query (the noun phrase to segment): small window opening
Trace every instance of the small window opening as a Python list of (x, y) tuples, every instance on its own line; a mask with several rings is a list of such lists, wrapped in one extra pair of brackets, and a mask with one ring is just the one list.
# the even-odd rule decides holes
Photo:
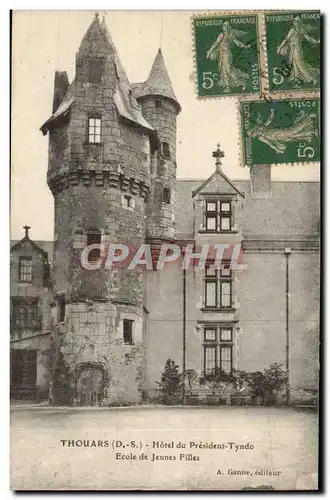
[(123, 321), (123, 340), (125, 344), (132, 344), (133, 342), (133, 325), (134, 321), (133, 320), (125, 319)]
[(167, 187), (163, 189), (163, 202), (167, 204), (170, 204), (171, 202), (171, 192), (170, 188), (167, 188)]
[(57, 298), (57, 311), (58, 321), (60, 322), (64, 322), (65, 320), (66, 306), (65, 299), (64, 295), (62, 295)]
[[(96, 244), (100, 245), (101, 243), (101, 233), (96, 231), (94, 232), (89, 232), (87, 235), (87, 247), (91, 245)], [(99, 260), (101, 256), (101, 252), (100, 248), (94, 248), (89, 252), (88, 259), (89, 262), (94, 262)]]
[(95, 118), (89, 118), (89, 128), (88, 135), (89, 143), (100, 143), (101, 141), (101, 119), (99, 118), (93, 117)]
[(163, 142), (162, 145), (162, 155), (167, 158), (170, 158), (170, 153), (169, 144), (167, 142)]

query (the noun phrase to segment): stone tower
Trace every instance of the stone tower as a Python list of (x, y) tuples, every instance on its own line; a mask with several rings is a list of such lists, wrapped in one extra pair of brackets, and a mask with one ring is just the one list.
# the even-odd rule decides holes
[(52, 116), (40, 127), (43, 134), (49, 133), (49, 156), (47, 182), (54, 197), (55, 213), (53, 274), (52, 349), (53, 396), (55, 400), (85, 404), (111, 404), (140, 402), (143, 393), (145, 366), (145, 326), (144, 315), (145, 269), (130, 270), (125, 266), (106, 269), (96, 264), (102, 261), (103, 253), (96, 249), (89, 253), (89, 261), (97, 267), (91, 271), (81, 265), (81, 250), (92, 244), (124, 243), (134, 248), (148, 238), (174, 238), (174, 215), (176, 116), (180, 109), (169, 79), (160, 50), (145, 84), (130, 84), (106, 25), (96, 15), (82, 41), (76, 56), (75, 78), (70, 85), (66, 72), (56, 72)]
[(148, 78), (144, 83), (133, 84), (134, 91), (142, 108), (145, 117), (158, 133), (158, 141), (151, 149), (151, 191), (148, 201), (147, 210), (148, 214), (147, 227), (147, 239), (155, 248), (165, 240), (170, 241), (174, 239), (175, 229), (175, 197), (176, 175), (176, 146), (177, 116), (181, 108), (173, 89), (165, 64), (161, 49), (159, 48)]

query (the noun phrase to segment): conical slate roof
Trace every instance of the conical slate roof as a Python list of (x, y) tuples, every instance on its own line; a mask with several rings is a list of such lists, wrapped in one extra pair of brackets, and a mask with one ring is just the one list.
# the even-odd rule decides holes
[[(116, 76), (116, 90), (114, 96), (114, 102), (120, 115), (126, 119), (139, 125), (148, 131), (154, 133), (153, 127), (147, 122), (142, 113), (141, 107), (133, 94), (131, 85), (119, 57), (111, 36), (104, 19), (100, 24), (97, 13), (81, 42), (78, 52), (78, 56), (94, 54), (105, 54), (109, 53), (114, 54), (115, 58)], [(62, 101), (49, 119), (44, 123), (40, 129), (45, 136), (51, 123), (64, 114), (68, 113), (75, 99), (75, 81), (73, 81)]]
[(106, 24), (104, 16), (103, 19), (100, 25), (100, 27), (103, 32), (106, 36), (108, 40), (110, 45), (113, 47), (115, 54), (115, 59), (117, 74), (119, 79), (122, 84), (128, 86), (126, 87), (130, 88), (130, 83), (124, 68), (118, 55), (115, 45), (113, 41), (109, 30)]
[(174, 101), (177, 106), (179, 112), (181, 111), (181, 107), (175, 94), (172, 85), (168, 72), (166, 68), (165, 63), (161, 49), (159, 48), (147, 80), (143, 83), (132, 84), (133, 89), (135, 94), (137, 98), (146, 96), (150, 95), (161, 96), (166, 97)]
[(110, 42), (109, 38), (102, 27), (102, 24), (99, 23), (99, 15), (96, 13), (94, 18), (83, 38), (78, 51), (78, 56), (85, 54), (83, 53), (92, 54), (99, 54), (110, 53), (115, 51), (114, 45), (112, 41)]

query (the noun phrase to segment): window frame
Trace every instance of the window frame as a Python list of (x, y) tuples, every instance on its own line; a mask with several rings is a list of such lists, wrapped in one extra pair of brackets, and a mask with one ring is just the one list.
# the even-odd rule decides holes
[(26, 329), (31, 330), (39, 330), (41, 326), (39, 311), (39, 297), (13, 297), (12, 300), (12, 308), (11, 323), (12, 329), (22, 330)]
[[(91, 246), (89, 245), (96, 244), (101, 245), (102, 239), (102, 234), (100, 230), (95, 229), (91, 229), (86, 232), (86, 247)], [(93, 262), (98, 262), (101, 258), (102, 257), (101, 253), (101, 249), (96, 248), (92, 250), (91, 250), (88, 255), (88, 262), (92, 263)], [(97, 241), (96, 240), (91, 242), (89, 242), (89, 238), (93, 236), (98, 236)]]
[[(204, 373), (205, 375), (209, 375), (214, 374), (217, 368), (217, 345), (213, 344), (204, 344)], [(207, 371), (206, 367), (206, 363), (207, 351), (210, 350), (214, 351), (214, 368), (211, 368), (210, 371)]]
[[(88, 144), (101, 144), (102, 134), (102, 119), (100, 115), (98, 114), (94, 114), (96, 115), (91, 115), (88, 117), (87, 130)], [(96, 119), (98, 121), (99, 125), (95, 123)], [(95, 133), (97, 129), (99, 129), (99, 133)], [(95, 140), (96, 137), (100, 138), (98, 139), (100, 140)], [(90, 122), (94, 121), (94, 123)]]
[(162, 193), (162, 203), (169, 205), (171, 204), (171, 188), (167, 187), (164, 187)]
[[(19, 256), (18, 271), (18, 281), (21, 283), (32, 283), (33, 281), (33, 260), (32, 256)], [(22, 279), (23, 275), (22, 270), (23, 268), (30, 269), (30, 273), (24, 273), (30, 276), (30, 279)], [(27, 261), (31, 264), (29, 266), (23, 265), (23, 261)]]
[[(134, 345), (133, 336), (134, 320), (127, 318), (123, 318), (123, 343), (126, 345)], [(129, 325), (130, 325), (129, 339), (127, 340), (125, 340), (125, 323)]]
[(130, 210), (134, 210), (135, 208), (135, 200), (133, 196), (129, 194), (123, 194), (122, 197), (122, 208)]
[[(213, 267), (212, 263), (207, 263), (205, 267), (204, 274), (203, 282), (204, 290), (204, 302), (203, 309), (208, 310), (233, 310), (234, 296), (234, 289), (233, 284), (234, 278), (232, 269), (229, 269), (229, 275), (224, 275), (222, 269), (223, 267), (226, 268), (229, 266), (220, 266), (220, 268)], [(208, 283), (215, 283), (215, 305), (209, 305), (208, 296)], [(229, 294), (223, 294), (223, 284), (229, 284)], [(229, 305), (223, 305), (223, 296), (229, 296)], [(213, 274), (208, 274), (210, 269), (215, 272)]]
[[(233, 333), (234, 329), (234, 324), (227, 325), (223, 324), (214, 324), (210, 325), (203, 325), (203, 340), (202, 344), (203, 352), (203, 371), (202, 369), (204, 375), (212, 375), (212, 371), (214, 374), (217, 370), (221, 370), (230, 375), (231, 375), (233, 371), (233, 357), (234, 353), (233, 349), (234, 345), (234, 337)], [(215, 364), (214, 368), (210, 369), (206, 367), (206, 355), (207, 349), (211, 349), (209, 348), (215, 349)], [(229, 347), (230, 351), (230, 369), (228, 373), (223, 369), (223, 355), (222, 350)], [(208, 340), (206, 333), (209, 329), (215, 331), (215, 340)], [(223, 340), (220, 333), (224, 330), (230, 330), (230, 339)]]
[[(233, 202), (232, 198), (220, 197), (213, 197), (205, 197), (204, 212), (204, 222), (205, 232), (214, 233), (226, 233), (233, 232), (233, 206), (232, 208)], [(229, 229), (222, 229), (222, 222), (225, 220), (229, 220)], [(209, 220), (215, 220), (215, 229), (209, 227)], [(230, 206), (228, 210), (223, 210), (221, 206), (225, 204)], [(215, 208), (211, 210), (208, 205), (214, 204)]]
[(164, 141), (161, 144), (161, 148), (162, 156), (165, 158), (169, 159), (171, 158), (170, 145), (168, 142)]

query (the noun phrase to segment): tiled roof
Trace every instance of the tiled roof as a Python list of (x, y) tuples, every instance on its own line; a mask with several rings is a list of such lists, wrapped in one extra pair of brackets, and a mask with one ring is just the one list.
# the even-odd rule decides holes
[(151, 95), (157, 95), (161, 96), (166, 97), (174, 101), (180, 113), (181, 107), (175, 94), (172, 85), (168, 72), (166, 68), (165, 62), (160, 48), (158, 51), (147, 80), (143, 83), (132, 83), (134, 93), (137, 98), (146, 96)]

